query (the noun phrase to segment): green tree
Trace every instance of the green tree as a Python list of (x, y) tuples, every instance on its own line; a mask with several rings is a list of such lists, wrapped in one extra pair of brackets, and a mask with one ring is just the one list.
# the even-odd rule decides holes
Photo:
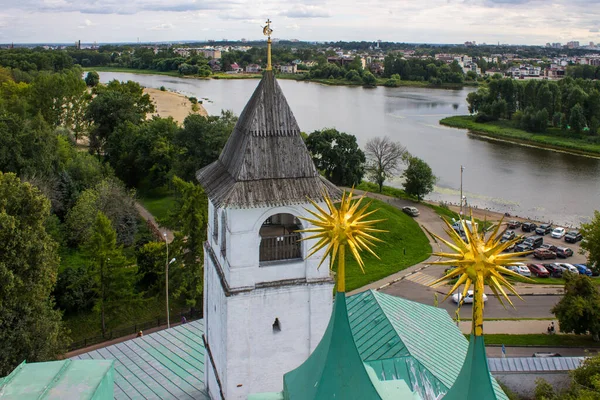
[(0, 344), (0, 376), (5, 376), (22, 361), (43, 361), (53, 359), (64, 352), (68, 343), (67, 333), (61, 322), (61, 313), (54, 309), (53, 300), (50, 296), (56, 281), (59, 262), (56, 244), (45, 230), (45, 223), (49, 215), (50, 204), (40, 191), (28, 183), (23, 183), (12, 173), (5, 174), (0, 171), (0, 255)]
[(306, 140), (306, 145), (312, 156), (316, 166), (320, 170), (324, 173), (326, 178), (337, 185), (350, 186), (360, 183), (364, 174), (365, 155), (356, 142), (356, 137), (352, 135), (332, 129), (324, 129), (312, 132)]
[(410, 157), (408, 161), (408, 166), (403, 174), (405, 181), (403, 185), (405, 192), (410, 195), (417, 196), (418, 201), (428, 194), (433, 191), (434, 185), (437, 179), (433, 173), (429, 165), (421, 159), (417, 157)]
[(370, 87), (375, 87), (377, 83), (377, 81), (375, 77), (370, 71), (366, 71), (363, 75), (363, 82), (365, 86)]
[(127, 301), (133, 298), (132, 274), (125, 266), (125, 260), (122, 253), (122, 248), (117, 246), (116, 232), (107, 216), (98, 211), (91, 227), (91, 233), (84, 246), (85, 251), (90, 263), (90, 271), (96, 282), (96, 303), (93, 308), (100, 313), (102, 332), (106, 334), (106, 318), (117, 310)]
[(92, 226), (99, 210), (108, 217), (116, 230), (119, 243), (126, 245), (133, 244), (137, 230), (137, 214), (134, 204), (133, 193), (126, 190), (121, 182), (115, 179), (108, 179), (100, 182), (93, 188), (85, 190), (77, 199), (74, 206), (68, 212), (65, 221), (71, 245), (77, 246), (86, 242), (92, 233)]
[(388, 137), (375, 137), (367, 142), (365, 149), (365, 153), (367, 158), (366, 171), (370, 180), (376, 183), (379, 187), (379, 191), (381, 194), (384, 182), (390, 177), (398, 173), (398, 169), (401, 161), (407, 157), (408, 153), (405, 147), (398, 142), (394, 142)]
[(206, 239), (208, 199), (201, 187), (191, 182), (187, 182), (175, 176), (173, 180), (177, 195), (175, 208), (171, 213), (170, 219), (176, 222), (177, 233), (174, 240), (169, 248), (170, 255), (172, 250), (177, 262), (173, 264), (170, 270), (170, 284), (172, 295), (184, 301), (191, 307), (198, 307), (202, 305), (203, 282), (203, 245)]
[(588, 252), (587, 260), (590, 267), (594, 272), (600, 272), (600, 211), (595, 210), (592, 220), (588, 223), (582, 224), (580, 230), (584, 239), (581, 243), (581, 248)]
[(185, 180), (194, 180), (195, 174), (197, 170), (215, 161), (219, 156), (237, 121), (237, 117), (230, 111), (222, 111), (221, 116), (212, 116), (206, 117), (196, 114), (190, 114), (184, 121), (184, 126), (175, 135), (174, 142), (177, 148), (177, 156), (175, 162), (175, 174)]
[(37, 116), (31, 119), (24, 119), (14, 114), (2, 113), (0, 110), (0, 170), (6, 172), (13, 172), (21, 176), (26, 175), (31, 176), (35, 175), (50, 176), (55, 174), (58, 166), (57, 148), (58, 146), (57, 137), (41, 116)]
[(99, 86), (95, 88), (96, 95), (89, 104), (86, 114), (86, 118), (93, 126), (90, 135), (90, 150), (100, 154), (104, 152), (106, 142), (117, 126), (128, 121), (134, 124), (140, 124), (146, 117), (147, 113), (154, 112), (155, 109), (149, 95), (143, 93), (143, 89), (137, 82), (129, 81), (124, 83), (113, 80), (105, 86)]
[(91, 71), (86, 75), (85, 82), (88, 87), (94, 87), (98, 85), (100, 81), (100, 79), (99, 74), (95, 71)]
[(583, 131), (586, 126), (586, 121), (583, 109), (579, 103), (578, 103), (571, 109), (569, 121), (571, 129), (575, 132), (578, 133), (584, 132)]
[(136, 257), (138, 268), (138, 285), (141, 290), (148, 294), (155, 295), (162, 293), (163, 287), (166, 257), (166, 247), (165, 242), (156, 242), (152, 241), (145, 244), (136, 251)]
[(565, 280), (564, 295), (558, 303), (553, 307), (552, 311), (559, 320), (560, 330), (565, 333), (586, 334), (590, 333), (595, 341), (600, 340), (599, 336), (600, 332), (600, 293), (589, 277), (583, 275), (569, 274), (564, 274)]

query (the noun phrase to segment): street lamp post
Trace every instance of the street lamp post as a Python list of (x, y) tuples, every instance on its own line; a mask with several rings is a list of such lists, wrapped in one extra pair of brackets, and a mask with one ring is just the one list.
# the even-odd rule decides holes
[(166, 306), (167, 324), (167, 328), (170, 328), (169, 301), (169, 285), (168, 287), (169, 279), (169, 264), (168, 245), (168, 241), (166, 231), (163, 235), (165, 239), (166, 247), (166, 259), (165, 276), (166, 284), (165, 282), (166, 288)]

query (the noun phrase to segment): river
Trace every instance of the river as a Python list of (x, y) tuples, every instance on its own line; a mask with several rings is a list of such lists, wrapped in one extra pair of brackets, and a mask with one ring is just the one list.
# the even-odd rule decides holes
[[(437, 122), (443, 117), (468, 113), (466, 95), (474, 89), (446, 90), (408, 87), (367, 89), (360, 87), (332, 86), (287, 80), (278, 80), (302, 130), (309, 133), (314, 130), (330, 127), (355, 135), (361, 147), (372, 137), (386, 135), (406, 146), (410, 153), (424, 159), (439, 178), (435, 190), (427, 198), (434, 201), (447, 201), (458, 204), (460, 195), (460, 165), (464, 165), (463, 180), (463, 193), (469, 205), (542, 221), (549, 221), (566, 226), (575, 226), (590, 219), (595, 209), (600, 209), (600, 160), (576, 155), (488, 140), (457, 129), (440, 126)], [(156, 75), (100, 72), (102, 83), (113, 79), (138, 81), (143, 86), (158, 88), (163, 85), (168, 89), (202, 99), (209, 114), (218, 114), (223, 109), (230, 109), (239, 115), (258, 83), (255, 79), (223, 80), (198, 80)], [(397, 178), (386, 183), (401, 188), (401, 180)]]

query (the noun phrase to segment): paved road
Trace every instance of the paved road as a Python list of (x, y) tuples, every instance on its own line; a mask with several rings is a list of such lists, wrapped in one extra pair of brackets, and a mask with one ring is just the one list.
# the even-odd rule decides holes
[[(485, 318), (550, 318), (554, 316), (549, 310), (560, 300), (560, 296), (552, 295), (547, 296), (524, 296), (522, 301), (515, 297), (510, 297), (517, 309), (508, 308), (504, 309), (497, 299), (490, 297), (485, 306)], [(450, 286), (445, 286), (436, 290), (405, 279), (381, 290), (382, 292), (426, 304), (433, 305), (436, 291), (445, 291)], [(444, 296), (438, 293), (439, 307), (446, 309), (453, 317), (457, 308), (456, 304), (450, 299), (442, 302)], [(463, 305), (461, 315), (466, 318), (471, 316), (472, 305)]]
[[(572, 348), (566, 348), (528, 347), (506, 347), (506, 357), (532, 357), (533, 353), (538, 352), (555, 352), (564, 357), (579, 357), (599, 354), (598, 353), (598, 349)], [(488, 357), (502, 357), (501, 346), (486, 346), (486, 353)]]

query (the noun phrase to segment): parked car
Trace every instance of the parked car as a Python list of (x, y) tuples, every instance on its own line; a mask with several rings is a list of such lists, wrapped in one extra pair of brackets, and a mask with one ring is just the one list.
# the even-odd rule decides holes
[(519, 274), (524, 276), (529, 277), (531, 276), (531, 272), (528, 267), (524, 264), (520, 264), (515, 266), (519, 267), (518, 268), (518, 272)]
[(558, 353), (550, 352), (536, 352), (531, 356), (534, 357), (538, 358), (540, 357), (544, 358), (553, 357), (560, 357), (562, 356)]
[(582, 264), (574, 264), (574, 266), (578, 269), (579, 273), (579, 274), (583, 275), (592, 276), (592, 271), (584, 265)]
[(545, 235), (551, 233), (553, 230), (553, 228), (551, 224), (542, 224), (537, 228), (535, 230), (536, 234), (541, 235)]
[(573, 255), (573, 251), (570, 248), (566, 247), (557, 247), (556, 252), (557, 257), (561, 258), (565, 258), (569, 257)]
[(567, 232), (565, 236), (564, 237), (565, 242), (574, 243), (575, 243), (582, 240), (582, 235), (579, 231), (575, 230), (573, 230), (568, 232)]
[(516, 220), (511, 220), (509, 221), (508, 221), (507, 225), (509, 229), (516, 229), (520, 227), (521, 226), (521, 222)]
[(406, 206), (402, 208), (402, 211), (409, 215), (413, 217), (416, 217), (420, 215), (420, 214), (419, 210), (415, 207), (411, 206)]
[(526, 222), (521, 225), (521, 228), (523, 232), (532, 232), (536, 230), (537, 226), (535, 223), (531, 222)]
[(556, 252), (556, 246), (548, 243), (545, 243), (540, 246), (540, 249), (545, 249), (549, 250), (553, 252)]
[(561, 278), (563, 273), (566, 269), (557, 264), (543, 264), (543, 265), (549, 272), (552, 277)]
[(560, 263), (560, 267), (561, 266), (570, 272), (575, 274), (579, 274), (579, 270), (573, 265), (568, 263)]
[(527, 237), (523, 242), (515, 246), (515, 252), (519, 252), (533, 250), (539, 248), (542, 244), (543, 246), (543, 237), (535, 235), (533, 236)]
[[(474, 290), (469, 290), (464, 298), (463, 304), (464, 303), (466, 304), (473, 303), (474, 294)], [(452, 300), (456, 303), (460, 302), (462, 298), (462, 293), (457, 293), (452, 296)], [(485, 302), (487, 301), (487, 297), (484, 293), (483, 297), (483, 301)]]
[(559, 239), (565, 236), (565, 229), (561, 227), (557, 227), (552, 231), (551, 236), (552, 238), (556, 238)]
[(528, 264), (528, 267), (532, 275), (539, 277), (545, 278), (550, 276), (550, 272), (541, 264)]
[(501, 242), (503, 242), (511, 240), (515, 238), (516, 237), (516, 233), (512, 230), (507, 230), (504, 234), (501, 239)]
[(557, 257), (556, 253), (553, 252), (547, 249), (537, 248), (539, 249), (535, 249), (533, 254), (534, 258), (541, 259), (539, 260), (552, 259), (556, 259)]

